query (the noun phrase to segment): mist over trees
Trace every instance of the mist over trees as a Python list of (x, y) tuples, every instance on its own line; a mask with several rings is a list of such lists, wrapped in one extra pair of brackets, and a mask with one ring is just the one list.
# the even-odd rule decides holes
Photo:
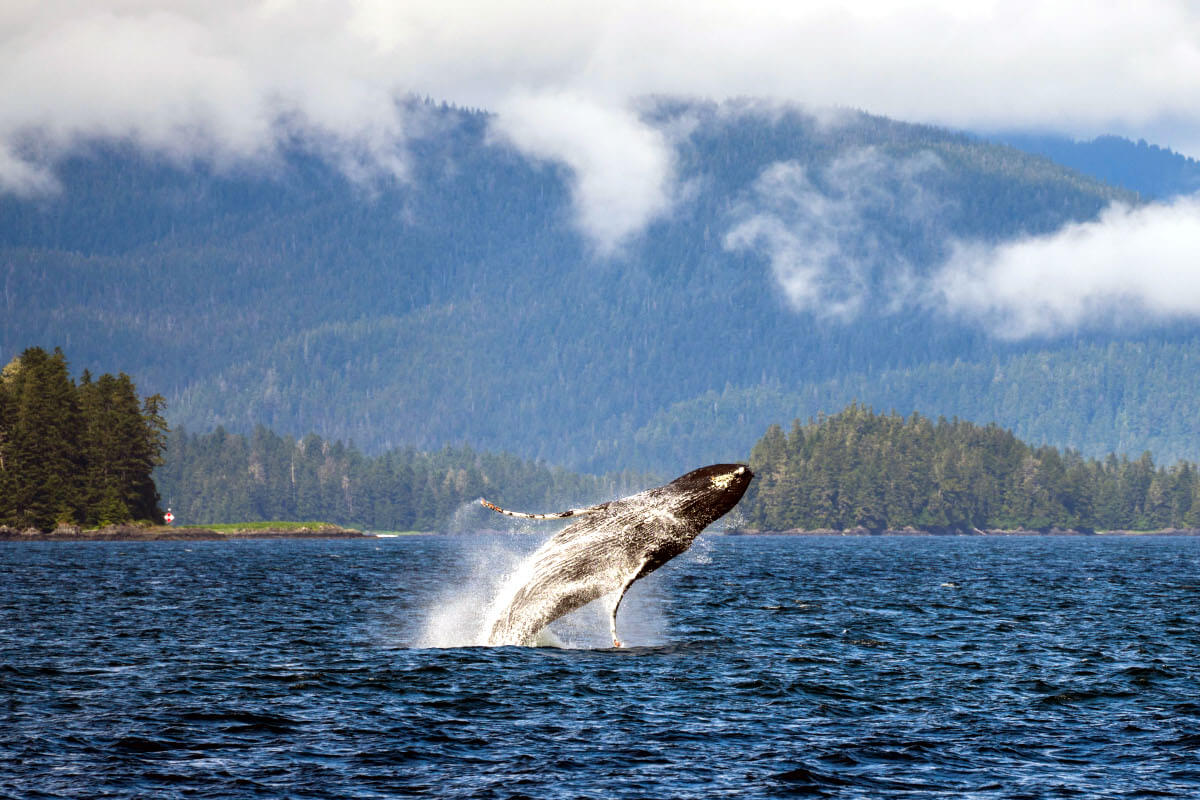
[[(430, 134), (413, 137), (411, 180), (353, 184), (332, 164), (299, 149), (283, 152), (272, 170), (172, 164), (124, 144), (100, 143), (60, 164), (61, 193), (36, 201), (0, 196), (0, 250), (13, 267), (5, 276), (0, 347), (11, 353), (31, 341), (57, 342), (86, 363), (115, 359), (170, 403), (171, 422), (201, 433), (223, 428), (248, 436), (259, 423), (285, 436), (317, 431), (332, 440), (355, 441), (367, 455), (410, 446), (430, 452), (457, 441), (590, 472), (636, 469), (674, 475), (697, 463), (734, 457), (774, 419), (837, 410), (856, 397), (888, 408), (890, 386), (901, 386), (897, 408), (1000, 422), (1029, 439), (1075, 447), (1090, 455), (1151, 447), (1160, 458), (1199, 457), (1200, 420), (1184, 387), (1200, 376), (1200, 338), (1186, 325), (1142, 331), (1095, 331), (1061, 340), (1002, 341), (971, 321), (892, 304), (897, 275), (933, 270), (955, 240), (993, 242), (1054, 231), (1065, 223), (1093, 218), (1112, 202), (1137, 204), (1137, 196), (1042, 158), (951, 131), (848, 112), (831, 123), (801, 111), (662, 100), (645, 111), (655, 123), (675, 132), (676, 206), (616, 252), (599, 258), (576, 227), (570, 171), (528, 160), (490, 135), (491, 115), (432, 105), (425, 108)], [(818, 270), (854, 269), (859, 315), (848, 321), (794, 305), (805, 297), (800, 273), (776, 257), (785, 244), (763, 232), (796, 229), (840, 248)], [(1040, 374), (1034, 361), (1041, 355), (1079, 383), (1044, 381), (1014, 393), (1010, 384)], [(1089, 369), (1114, 341), (1114, 369), (1092, 384)], [(797, 257), (816, 259), (822, 247), (797, 247)], [(809, 206), (827, 211), (815, 219), (796, 216)], [(998, 372), (1019, 378), (979, 381)]]
[(160, 462), (167, 430), (161, 395), (140, 398), (128, 374), (105, 374), (95, 379), (85, 370), (77, 384), (70, 376), (65, 355), (58, 348), (51, 354), (37, 347), (27, 349), (0, 372), (0, 524), (20, 529), (35, 528), (48, 531), (60, 523), (94, 526), (136, 520), (162, 521), (152, 472)]
[(1111, 454), (1102, 459), (1085, 458), (1077, 452), (1048, 446), (1032, 447), (996, 425), (982, 426), (954, 419), (876, 414), (867, 407), (854, 404), (835, 415), (792, 424), (790, 433), (773, 424), (754, 447), (749, 461), (757, 477), (740, 508), (749, 526), (768, 530), (865, 528), (874, 530), (907, 528), (959, 530), (1076, 528), (1146, 530), (1200, 527), (1200, 468), (1184, 460), (1169, 468), (1157, 466), (1148, 452), (1135, 459)]

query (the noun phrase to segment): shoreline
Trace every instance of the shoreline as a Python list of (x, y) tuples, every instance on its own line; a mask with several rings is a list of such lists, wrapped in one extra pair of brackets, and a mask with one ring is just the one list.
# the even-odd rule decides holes
[(831, 529), (794, 529), (778, 530), (734, 529), (726, 531), (723, 535), (736, 536), (917, 536), (925, 537), (1032, 536), (1116, 537), (1121, 536), (1200, 536), (1200, 529), (1180, 529), (1172, 528), (1149, 530), (1130, 530), (1124, 529), (1102, 530), (1064, 528), (1030, 529), (925, 528), (907, 527), (896, 529), (875, 530), (862, 527), (841, 530)]
[[(180, 527), (133, 525), (114, 525), (88, 530), (73, 526), (63, 526), (51, 532), (29, 529), (23, 531), (0, 525), (0, 542), (19, 541), (31, 542), (106, 541), (122, 542), (141, 541), (211, 541), (269, 539), (355, 539), (397, 538), (426, 532), (411, 532), (375, 534), (330, 524), (315, 528), (248, 528), (219, 531), (201, 526)], [(1059, 537), (1121, 537), (1200, 536), (1200, 529), (1100, 530), (1059, 528), (1039, 529), (1004, 529), (906, 528), (875, 530), (858, 527), (847, 529), (803, 529), (763, 530), (743, 528), (712, 532), (725, 536), (789, 536), (930, 537), (1012, 537), (1016, 536)]]
[(201, 526), (173, 528), (166, 526), (114, 525), (88, 531), (77, 526), (62, 526), (51, 532), (29, 529), (22, 531), (0, 525), (0, 542), (8, 541), (214, 541), (256, 539), (327, 539), (376, 538), (371, 534), (330, 524), (315, 528), (257, 528), (235, 529), (228, 532), (223, 532)]

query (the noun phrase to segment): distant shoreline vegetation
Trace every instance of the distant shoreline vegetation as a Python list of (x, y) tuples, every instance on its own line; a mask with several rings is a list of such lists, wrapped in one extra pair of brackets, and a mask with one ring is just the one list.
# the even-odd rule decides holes
[(1086, 459), (1074, 451), (1028, 445), (997, 425), (980, 426), (966, 421), (877, 414), (867, 407), (854, 404), (835, 415), (818, 417), (805, 424), (796, 419), (788, 435), (776, 424), (753, 447), (750, 463), (757, 476), (740, 508), (747, 531), (822, 531), (1005, 532), (1171, 531), (1200, 529), (1200, 468), (1184, 460), (1169, 468), (1156, 466), (1148, 451), (1135, 460), (1111, 454), (1103, 459)]
[[(249, 436), (218, 429), (206, 435), (167, 430), (161, 395), (139, 399), (134, 382), (124, 373), (71, 380), (63, 352), (29, 348), (0, 371), (0, 526), (15, 531), (88, 532), (137, 520), (149, 525), (164, 522), (160, 497), (167, 500), (181, 526), (203, 526), (229, 521), (321, 519), (352, 528), (381, 531), (444, 530), (481, 524), (464, 516), (482, 495), (507, 507), (540, 510), (604, 501), (655, 484), (655, 477), (629, 472), (596, 476), (460, 445), (426, 453), (409, 447), (368, 457), (352, 445), (311, 435), (298, 439), (258, 427)], [(742, 532), (844, 532), (943, 533), (1200, 531), (1200, 468), (1184, 460), (1169, 468), (1156, 466), (1148, 451), (1136, 459), (1116, 455), (1086, 459), (1076, 451), (1032, 446), (996, 425), (878, 413), (856, 403), (836, 414), (793, 423), (789, 434), (773, 424), (754, 446), (749, 461), (757, 477), (737, 511)]]
[(313, 433), (298, 439), (257, 426), (249, 436), (220, 429), (204, 434), (192, 434), (181, 428), (171, 433), (166, 444), (164, 464), (154, 473), (158, 488), (180, 524), (203, 525), (230, 520), (322, 519), (368, 531), (445, 531), (463, 510), (482, 514), (477, 501), (481, 496), (511, 508), (557, 511), (559, 505), (581, 505), (606, 500), (653, 484), (653, 477), (632, 473), (617, 473), (601, 476), (574, 472), (503, 453), (481, 453), (467, 446), (448, 447), (429, 453), (406, 447), (369, 457), (352, 444), (325, 440)]
[(57, 347), (52, 354), (33, 346), (7, 364), (0, 373), (0, 525), (22, 530), (33, 529), (48, 531), (62, 525), (102, 526), (136, 520), (163, 522), (153, 475), (165, 446), (167, 426), (162, 414), (166, 402), (158, 394), (140, 400), (130, 376), (105, 374), (94, 380), (86, 369), (77, 383), (71, 379), (63, 352)]
[[(1027, 445), (1008, 430), (961, 421), (879, 414), (855, 403), (837, 414), (793, 425), (790, 435), (773, 425), (754, 447), (749, 461), (758, 476), (738, 509), (742, 520), (734, 526), (744, 532), (998, 533), (1186, 532), (1200, 529), (1200, 469), (1185, 460), (1170, 468), (1157, 467), (1148, 452), (1133, 460), (1121, 455), (1089, 460), (1073, 451)], [(480, 453), (464, 446), (428, 453), (408, 448), (370, 457), (349, 446), (310, 435), (301, 439), (282, 437), (260, 426), (250, 437), (219, 430), (200, 436), (177, 430), (170, 438), (165, 464), (156, 474), (160, 489), (190, 524), (230, 519), (324, 518), (367, 530), (443, 530), (453, 526), (456, 513), (482, 495), (510, 507), (546, 510), (569, 504), (604, 500), (654, 484), (654, 477), (627, 473), (599, 478), (501, 454)]]
[(143, 541), (218, 541), (252, 539), (330, 539), (371, 538), (370, 534), (324, 522), (303, 522), (266, 521), (189, 527), (173, 527), (165, 525), (117, 524), (84, 530), (81, 526), (61, 524), (52, 531), (47, 532), (34, 529), (18, 530), (0, 525), (0, 541), (113, 541), (118, 542)]

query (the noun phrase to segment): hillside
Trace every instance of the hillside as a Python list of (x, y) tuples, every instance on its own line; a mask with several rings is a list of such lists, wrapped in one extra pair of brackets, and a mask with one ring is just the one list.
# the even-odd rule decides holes
[(1118, 136), (1101, 136), (1089, 141), (1078, 141), (1059, 136), (1012, 133), (993, 137), (995, 141), (1032, 153), (1042, 155), (1054, 161), (1113, 185), (1137, 192), (1145, 198), (1165, 198), (1200, 191), (1200, 161), (1141, 140), (1134, 142)]
[[(50, 198), (0, 197), (0, 244), (6, 263), (0, 349), (11, 354), (31, 345), (62, 346), (85, 364), (121, 363), (150, 391), (166, 395), (171, 424), (249, 432), (258, 423), (284, 434), (350, 440), (370, 454), (405, 445), (429, 450), (458, 442), (587, 470), (638, 469), (671, 475), (699, 461), (744, 455), (767, 423), (840, 407), (855, 398), (904, 413), (916, 408), (1009, 425), (1025, 436), (1095, 453), (1151, 447), (1163, 458), (1196, 457), (1200, 420), (1182, 387), (1195, 380), (1200, 343), (1186, 327), (1019, 341), (994, 338), (978, 322), (898, 300), (906, 281), (931, 274), (959, 241), (998, 242), (1093, 218), (1113, 201), (1137, 204), (1137, 196), (1037, 156), (954, 132), (847, 112), (834, 122), (795, 110), (661, 101), (646, 114), (673, 137), (679, 198), (673, 209), (613, 254), (598, 253), (573, 225), (569, 170), (523, 157), (490, 133), (490, 115), (428, 104), (426, 134), (412, 142), (412, 175), (354, 183), (298, 146), (272, 165), (165, 163), (119, 143), (99, 143), (58, 165), (62, 191)], [(781, 263), (773, 221), (794, 232), (805, 258), (817, 258), (818, 281), (797, 286), (794, 268)], [(1031, 386), (1028, 379), (1047, 368), (1060, 377)]]
[(769, 530), (921, 529), (940, 532), (1015, 529), (1138, 530), (1195, 529), (1200, 523), (1200, 476), (1194, 463), (1182, 461), (1169, 468), (1157, 467), (1148, 453), (1135, 460), (1110, 454), (1102, 459), (1085, 459), (1077, 453), (1046, 446), (1034, 448), (998, 426), (943, 419), (934, 422), (920, 415), (880, 415), (855, 404), (835, 415), (792, 424), (788, 435), (776, 424), (755, 444), (750, 462), (757, 478), (739, 509), (748, 526)]

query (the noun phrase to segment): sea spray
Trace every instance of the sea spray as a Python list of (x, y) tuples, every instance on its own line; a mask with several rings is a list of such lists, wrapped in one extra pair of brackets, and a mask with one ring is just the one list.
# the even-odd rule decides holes
[[(416, 648), (450, 648), (486, 645), (488, 625), (496, 612), (498, 602), (514, 590), (511, 583), (529, 570), (529, 556), (562, 525), (549, 525), (523, 520), (504, 519), (484, 510), (476, 500), (459, 505), (446, 524), (444, 533), (461, 542), (460, 557), (466, 571), (462, 578), (435, 595), (420, 615), (421, 628), (413, 643)], [(566, 646), (553, 632), (547, 629), (537, 639), (538, 646)]]
[(519, 535), (479, 533), (455, 536), (464, 543), (459, 555), (467, 566), (464, 578), (435, 595), (423, 613), (423, 628), (413, 644), (421, 648), (446, 648), (475, 646), (482, 643), (485, 627), (490, 619), (489, 613), (508, 576), (516, 571), (538, 543), (535, 538)]
[[(533, 566), (532, 555), (561, 525), (476, 514), (478, 504), (464, 505), (453, 514), (449, 537), (461, 543), (458, 553), (463, 570), (459, 579), (435, 594), (425, 608), (415, 616), (420, 624), (411, 646), (419, 648), (453, 648), (485, 645), (490, 622), (511, 596), (524, 583)], [(604, 596), (555, 622), (537, 635), (534, 645), (585, 649), (609, 647), (608, 619), (614, 596)], [(660, 580), (642, 580), (627, 594), (621, 605), (622, 626), (631, 645), (650, 646), (662, 643), (665, 626), (662, 609), (666, 602)], [(502, 518), (504, 531), (483, 531), (480, 516), (493, 525)]]
[[(689, 549), (702, 530), (737, 505), (754, 476), (745, 464), (714, 464), (688, 472), (670, 483), (609, 502), (550, 515), (538, 514), (536, 518), (580, 518), (548, 540), (508, 581), (497, 602), (494, 617), (486, 642), (493, 645), (530, 645), (542, 628), (598, 599), (611, 598), (608, 608), (610, 643), (617, 648), (622, 646), (617, 626), (617, 613), (621, 599), (634, 583)], [(504, 515), (535, 518), (529, 514), (507, 510), (486, 502), (487, 507)]]

